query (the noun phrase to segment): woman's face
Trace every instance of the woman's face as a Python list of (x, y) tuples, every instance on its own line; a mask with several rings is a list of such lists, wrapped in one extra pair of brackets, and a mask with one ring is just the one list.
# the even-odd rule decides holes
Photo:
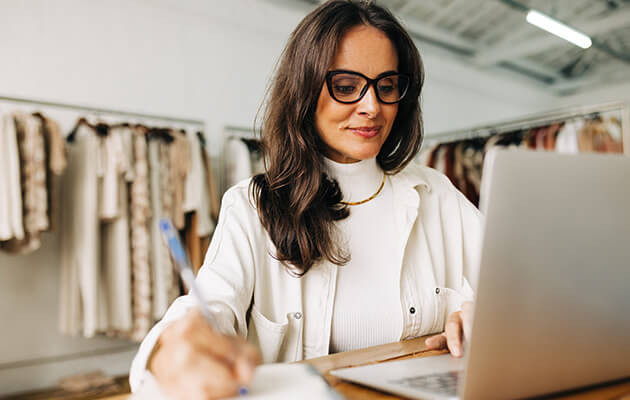
[[(315, 118), (316, 128), (326, 147), (325, 156), (334, 161), (342, 163), (350, 163), (376, 157), (389, 135), (398, 111), (398, 104), (383, 104), (378, 101), (373, 84), (361, 100), (352, 104), (345, 104), (338, 102), (331, 97), (324, 83), (318, 100)], [(330, 70), (346, 70), (358, 72), (372, 79), (386, 72), (398, 71), (398, 58), (396, 50), (389, 38), (381, 31), (373, 27), (362, 25), (350, 29), (342, 39)]]

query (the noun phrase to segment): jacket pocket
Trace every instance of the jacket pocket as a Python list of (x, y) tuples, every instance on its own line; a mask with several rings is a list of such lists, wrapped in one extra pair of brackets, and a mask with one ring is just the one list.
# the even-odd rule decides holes
[(300, 353), (302, 329), (302, 314), (298, 312), (292, 313), (288, 313), (286, 322), (282, 323), (275, 322), (270, 320), (266, 317), (257, 309), (256, 305), (252, 305), (248, 330), (248, 341), (253, 344), (258, 346), (261, 352), (262, 358), (264, 363), (269, 363), (281, 361), (293, 361), (301, 359)]
[(433, 294), (434, 298), (435, 312), (434, 325), (432, 331), (435, 332), (440, 332), (444, 330), (448, 316), (454, 312), (461, 310), (462, 304), (469, 299), (455, 290), (447, 287), (436, 287)]

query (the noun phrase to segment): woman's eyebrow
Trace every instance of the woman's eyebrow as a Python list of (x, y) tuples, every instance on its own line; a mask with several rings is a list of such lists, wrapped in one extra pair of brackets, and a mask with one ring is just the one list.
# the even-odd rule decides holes
[(384, 72), (383, 72), (378, 75), (375, 79), (388, 74), (394, 73), (398, 73), (398, 71), (394, 70), (389, 70)]
[[(340, 69), (333, 69), (330, 71), (336, 71), (353, 73), (357, 73), (366, 76), (368, 75), (362, 73), (362, 72), (350, 69), (342, 68), (338, 68)], [(379, 74), (374, 78), (372, 79), (377, 79), (380, 77), (385, 75), (394, 73), (398, 73), (398, 71), (396, 70), (388, 70)]]

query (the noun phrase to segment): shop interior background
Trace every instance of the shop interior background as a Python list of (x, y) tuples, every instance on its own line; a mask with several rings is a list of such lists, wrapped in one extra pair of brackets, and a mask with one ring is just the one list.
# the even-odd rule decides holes
[[(203, 121), (207, 143), (217, 175), (221, 173), (222, 153), (229, 127), (252, 128), (275, 64), (292, 29), (319, 2), (314, 0), (113, 0), (108, 2), (77, 0), (0, 0), (0, 95), (183, 118)], [(612, 0), (545, 1), (451, 0), (383, 0), (408, 26), (425, 62), (426, 82), (421, 98), (427, 138), (442, 132), (480, 126), (556, 110), (614, 102), (630, 102), (630, 1)], [(90, 339), (60, 335), (57, 328), (59, 288), (59, 234), (46, 233), (40, 250), (26, 256), (0, 255), (0, 395), (54, 386), (61, 377), (99, 369), (110, 375), (125, 375), (138, 345), (103, 337)], [(518, 4), (534, 7), (594, 35), (594, 46), (588, 50), (580, 49), (527, 24)], [(0, 109), (20, 108), (19, 104), (0, 100)]]

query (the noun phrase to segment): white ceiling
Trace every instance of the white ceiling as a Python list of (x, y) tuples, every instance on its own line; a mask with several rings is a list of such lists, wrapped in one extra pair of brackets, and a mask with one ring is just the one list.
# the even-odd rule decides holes
[[(526, 77), (530, 84), (560, 95), (573, 94), (591, 88), (630, 82), (630, 0), (376, 0), (401, 18), (415, 39), (444, 49), (451, 56), (458, 61), (482, 70), (500, 73), (505, 76), (506, 71), (520, 77)], [(526, 11), (531, 8), (543, 12), (589, 35), (593, 41), (593, 46), (586, 51), (529, 24), (525, 21)], [(321, 0), (294, 0), (315, 6)]]

